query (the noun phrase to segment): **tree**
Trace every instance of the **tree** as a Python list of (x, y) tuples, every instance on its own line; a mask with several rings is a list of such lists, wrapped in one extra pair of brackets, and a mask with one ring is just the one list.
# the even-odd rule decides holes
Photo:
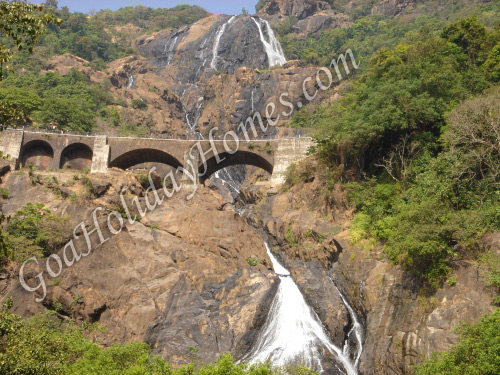
[[(43, 13), (44, 5), (35, 5), (17, 1), (9, 2), (5, 0), (0, 0), (0, 34), (2, 34), (7, 38), (8, 42), (13, 44), (19, 51), (26, 47), (31, 54), (33, 47), (37, 44), (40, 37), (45, 33), (47, 25), (55, 23), (59, 25), (61, 21), (53, 15), (48, 13)], [(3, 70), (4, 64), (10, 60), (13, 54), (7, 44), (0, 43), (0, 79), (3, 79)]]
[(499, 190), (500, 186), (500, 112), (498, 105), (500, 98), (500, 89), (496, 88), (486, 95), (466, 101), (452, 111), (449, 117), (449, 124), (443, 137), (450, 154), (460, 162), (456, 163), (455, 174), (468, 183), (479, 180), (485, 183), (481, 190), (486, 193), (491, 189)]
[(47, 7), (51, 7), (57, 9), (58, 7), (58, 1), (56, 0), (46, 0), (45, 3), (45, 4)]
[(447, 353), (435, 354), (432, 358), (421, 365), (417, 366), (416, 373), (420, 375), (492, 375), (500, 373), (500, 362), (498, 359), (498, 355), (500, 348), (500, 311), (498, 308), (495, 312), (482, 318), (479, 322), (474, 325), (463, 324), (457, 329), (461, 337), (458, 343)]
[(40, 106), (41, 102), (40, 98), (35, 93), (18, 88), (0, 89), (0, 123), (2, 128), (9, 126), (15, 126), (19, 123), (24, 123), (29, 121), (30, 114)]
[(88, 103), (84, 100), (79, 99), (77, 96), (71, 98), (55, 97), (49, 97), (45, 99), (39, 111), (35, 113), (35, 119), (44, 124), (53, 123), (57, 123), (60, 129), (68, 129), (79, 132), (87, 132), (91, 130), (94, 125), (94, 114), (89, 107)]
[(461, 47), (467, 55), (471, 63), (476, 64), (483, 46), (486, 42), (487, 36), (486, 28), (478, 20), (476, 16), (463, 19), (444, 28), (441, 36)]

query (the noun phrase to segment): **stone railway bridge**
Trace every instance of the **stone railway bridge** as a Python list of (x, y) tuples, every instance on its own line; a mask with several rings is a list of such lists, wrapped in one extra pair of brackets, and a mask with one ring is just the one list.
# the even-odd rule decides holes
[(226, 142), (219, 140), (192, 140), (91, 136), (35, 132), (20, 130), (6, 130), (0, 133), (0, 151), (14, 159), (16, 163), (16, 169), (32, 165), (42, 170), (74, 169), (83, 170), (87, 168), (93, 173), (105, 173), (112, 167), (123, 169), (146, 167), (157, 164), (159, 171), (166, 166), (175, 168), (182, 167), (188, 170), (196, 169), (199, 181), (203, 182), (220, 169), (235, 165), (250, 165), (261, 168), (270, 174), (273, 185), (284, 183), (285, 172), (289, 165), (304, 158), (308, 149), (312, 144), (312, 138), (287, 138), (268, 140), (236, 141), (230, 137)]

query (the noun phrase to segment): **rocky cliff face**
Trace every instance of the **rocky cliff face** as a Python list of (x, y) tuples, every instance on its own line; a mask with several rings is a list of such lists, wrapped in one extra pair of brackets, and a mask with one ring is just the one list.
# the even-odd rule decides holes
[[(457, 338), (453, 331), (461, 321), (474, 323), (482, 316), (493, 311), (495, 307), (492, 303), (494, 292), (487, 284), (488, 271), (472, 261), (462, 260), (453, 265), (454, 284), (443, 283), (435, 294), (427, 292), (413, 278), (385, 258), (381, 248), (376, 246), (368, 250), (359, 245), (350, 244), (348, 232), (351, 215), (343, 190), (339, 186), (326, 195), (319, 171), (315, 170), (313, 181), (293, 188), (288, 192), (275, 195), (269, 194), (255, 186), (246, 189), (242, 192), (253, 205), (249, 220), (266, 228), (266, 232), (276, 240), (282, 250), (281, 257), (295, 276), (299, 286), (312, 306), (321, 306), (325, 311), (318, 313), (331, 334), (338, 340), (346, 339), (340, 327), (350, 327), (351, 322), (346, 320), (341, 309), (329, 308), (329, 303), (339, 306), (335, 302), (336, 293), (329, 291), (325, 281), (328, 275), (332, 277), (354, 307), (364, 326), (364, 346), (359, 370), (362, 375), (411, 374), (415, 364), (430, 356), (434, 351), (447, 351)], [(500, 255), (500, 233), (493, 233), (485, 236), (478, 245), (487, 250)], [(331, 325), (331, 318), (338, 319), (335, 324)]]
[[(257, 16), (242, 15), (234, 17), (215, 15), (203, 19), (193, 24), (174, 31), (162, 31), (150, 36), (141, 37), (135, 42), (140, 55), (123, 58), (110, 63), (107, 73), (93, 70), (85, 60), (68, 55), (57, 57), (48, 62), (42, 75), (51, 70), (66, 75), (74, 68), (84, 73), (94, 82), (110, 81), (113, 85), (109, 90), (117, 102), (127, 103), (128, 108), (116, 106), (123, 122), (147, 125), (152, 135), (159, 135), (186, 138), (196, 137), (199, 131), (205, 137), (213, 127), (218, 127), (216, 134), (220, 135), (233, 128), (240, 134), (239, 124), (258, 112), (266, 120), (265, 106), (270, 102), (276, 103), (275, 115), (290, 112), (290, 106), (280, 103), (280, 95), (287, 94), (283, 99), (295, 106), (298, 102), (307, 103), (302, 84), (307, 77), (314, 77), (305, 87), (313, 93), (314, 79), (317, 69), (296, 61), (286, 62), (269, 24)], [(280, 115), (280, 120), (272, 130), (261, 136), (270, 137), (277, 133), (285, 135), (290, 132), (285, 127), (291, 117)], [(148, 107), (143, 111), (132, 109), (134, 100), (144, 102)], [(108, 134), (115, 134), (117, 129), (102, 124)], [(326, 97), (322, 90), (313, 102), (319, 102)]]
[[(262, 325), (277, 285), (277, 278), (270, 269), (263, 242), (258, 233), (233, 211), (220, 210), (220, 196), (202, 187), (191, 201), (185, 201), (185, 194), (181, 193), (133, 225), (127, 224), (123, 231), (101, 246), (97, 246), (91, 254), (71, 267), (65, 268), (60, 277), (48, 281), (48, 294), (43, 304), (35, 302), (35, 295), (27, 292), (21, 287), (17, 274), (20, 266), (12, 264), (0, 279), (0, 292), (2, 301), (9, 296), (14, 296), (14, 312), (27, 316), (53, 306), (55, 300), (61, 304), (60, 314), (81, 321), (97, 322), (108, 329), (107, 334), (96, 334), (104, 344), (131, 341), (147, 341), (156, 352), (175, 364), (189, 362), (191, 354), (189, 348), (198, 348), (197, 357), (203, 361), (214, 361), (220, 353), (229, 351), (239, 356), (248, 351), (258, 329)], [(51, 193), (47, 186), (31, 184), (27, 174), (8, 173), (1, 185), (13, 191), (12, 198), (2, 202), (2, 211), (7, 215), (12, 214), (28, 201), (41, 201), (54, 213), (71, 217), (71, 228), (84, 218), (91, 230), (91, 211), (98, 206), (114, 209), (118, 203), (117, 192), (123, 185), (134, 186), (136, 195), (143, 195), (143, 189), (132, 174), (116, 171), (108, 175), (89, 177), (94, 186), (107, 188), (98, 190), (103, 194), (94, 200), (79, 199), (75, 203)], [(64, 194), (81, 193), (82, 185), (71, 183), (73, 174), (69, 173), (48, 174), (57, 177)], [(251, 257), (260, 259), (260, 264), (255, 267), (249, 266), (246, 259)], [(36, 276), (35, 270), (30, 270), (28, 278)], [(105, 218), (101, 218), (102, 226), (106, 227)]]
[[(360, 374), (411, 374), (413, 365), (434, 352), (448, 349), (457, 339), (453, 331), (460, 321), (473, 322), (492, 309), (492, 290), (488, 289), (486, 271), (466, 260), (456, 263), (453, 273), (457, 284), (444, 284), (435, 294), (427, 294), (401, 269), (384, 258), (379, 248), (366, 249), (350, 244), (348, 236), (351, 214), (341, 187), (325, 195), (324, 186), (316, 177), (313, 181), (278, 194), (262, 185), (252, 185), (243, 189), (241, 197), (246, 201), (246, 218), (239, 216), (230, 205), (221, 208), (221, 196), (202, 186), (191, 201), (186, 200), (187, 191), (181, 192), (134, 224), (127, 224), (122, 232), (94, 250), (90, 255), (71, 267), (65, 268), (60, 276), (48, 281), (48, 294), (43, 304), (34, 302), (35, 296), (22, 288), (18, 279), (19, 265), (10, 264), (0, 274), (0, 300), (14, 296), (14, 312), (28, 316), (60, 303), (60, 317), (98, 323), (108, 328), (106, 334), (97, 332), (94, 337), (104, 344), (134, 340), (145, 340), (154, 350), (176, 365), (192, 360), (192, 348), (197, 348), (197, 357), (203, 361), (213, 361), (219, 353), (230, 351), (239, 359), (250, 350), (264, 324), (279, 281), (273, 272), (263, 244), (264, 232), (268, 236), (274, 251), (289, 270), (299, 288), (330, 334), (333, 343), (341, 347), (354, 324), (330, 277), (345, 294), (364, 327)], [(120, 204), (117, 192), (126, 184), (134, 193), (126, 197), (131, 208), (131, 198), (138, 198), (144, 207), (144, 189), (137, 178), (129, 172), (111, 170), (109, 174), (88, 176), (98, 195), (92, 199), (83, 199), (85, 185), (74, 182), (71, 172), (40, 172), (40, 183), (33, 185), (26, 172), (5, 172), (0, 186), (12, 192), (11, 197), (2, 201), (2, 212), (9, 216), (29, 201), (43, 202), (52, 212), (69, 217), (71, 228), (84, 219), (92, 230), (90, 213), (97, 205), (112, 211)], [(479, 246), (500, 253), (499, 233), (486, 236)], [(34, 278), (40, 269), (28, 269), (27, 279)], [(249, 266), (247, 258), (259, 258), (259, 265)], [(326, 373), (337, 374), (336, 368), (325, 366)], [(58, 190), (54, 185), (52, 176), (58, 178)], [(83, 196), (76, 200), (62, 197)], [(99, 219), (104, 228), (104, 216)]]
[(271, 0), (259, 11), (259, 15), (267, 19), (274, 24), (282, 22), (288, 18), (293, 17), (297, 20), (296, 27), (298, 32), (305, 34), (311, 32), (316, 33), (328, 28), (344, 27), (351, 24), (350, 17), (346, 14), (334, 10), (329, 2), (325, 1), (303, 0)]

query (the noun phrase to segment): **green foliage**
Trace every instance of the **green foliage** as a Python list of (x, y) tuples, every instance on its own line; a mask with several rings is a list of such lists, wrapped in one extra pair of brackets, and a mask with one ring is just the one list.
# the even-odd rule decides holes
[(91, 111), (86, 102), (82, 102), (76, 98), (69, 99), (61, 97), (50, 97), (43, 101), (43, 104), (40, 109), (35, 115), (36, 120), (44, 124), (56, 123), (59, 128), (76, 131), (82, 133), (90, 131), (94, 125), (93, 113)]
[(271, 0), (259, 0), (256, 5), (255, 7), (256, 11), (257, 12), (258, 12)]
[[(86, 333), (91, 332), (94, 327), (79, 328), (74, 324), (61, 322), (53, 311), (24, 320), (7, 310), (13, 305), (10, 299), (0, 308), (0, 373), (6, 375), (93, 375), (97, 374), (116, 375), (244, 375), (281, 375), (285, 373), (282, 368), (273, 369), (269, 363), (250, 366), (236, 364), (231, 354), (222, 354), (215, 364), (198, 365), (190, 364), (174, 369), (160, 357), (152, 356), (149, 348), (146, 344), (137, 342), (103, 348), (86, 338)], [(287, 374), (300, 375), (316, 375), (313, 371), (298, 365), (291, 365), (285, 369)], [(196, 355), (196, 347), (191, 351)]]
[(0, 197), (4, 199), (8, 199), (10, 197), (10, 193), (8, 189), (4, 188), (0, 188)]
[(118, 129), (118, 135), (121, 136), (129, 136), (144, 137), (148, 134), (148, 130), (147, 127), (141, 124), (137, 124), (129, 122), (124, 122)]
[[(331, 1), (332, 7), (337, 11), (351, 15), (355, 21), (351, 26), (343, 28), (328, 28), (317, 34), (311, 33), (304, 35), (297, 34), (297, 30), (294, 26), (295, 22), (293, 18), (284, 20), (281, 24), (273, 26), (288, 59), (299, 59), (311, 64), (317, 64), (323, 66), (329, 66), (332, 59), (350, 48), (354, 51), (357, 61), (362, 60), (361, 69), (363, 69), (370, 57), (379, 50), (383, 48), (394, 48), (404, 36), (414, 32), (424, 26), (428, 33), (438, 32), (451, 20), (456, 20), (469, 15), (477, 15), (480, 21), (491, 27), (496, 26), (500, 7), (498, 2), (483, 3), (477, 2), (456, 2), (444, 5), (437, 0), (429, 0), (420, 3), (411, 16), (395, 17), (368, 14), (373, 4), (372, 0), (356, 1), (356, 6), (347, 6), (348, 1)], [(436, 12), (437, 6), (440, 6), (440, 11)]]
[(482, 256), (481, 260), (483, 264), (485, 264), (489, 271), (489, 275), (488, 286), (493, 287), (496, 293), (494, 298), (494, 302), (497, 306), (500, 305), (500, 256), (497, 255), (490, 251)]
[(64, 77), (54, 73), (43, 75), (32, 73), (25, 73), (21, 75), (9, 74), (0, 85), (0, 99), (4, 99), (0, 105), (0, 120), (4, 120), (4, 125), (15, 125), (34, 119), (43, 127), (50, 124), (61, 129), (83, 132), (90, 131), (94, 125), (95, 113), (101, 108), (113, 102), (113, 98), (106, 90), (106, 85), (93, 83), (83, 74), (74, 69)]
[(1, 0), (0, 3), (0, 34), (4, 36), (6, 40), (2, 38), (0, 45), (0, 81), (3, 77), (3, 65), (10, 60), (13, 54), (9, 45), (21, 51), (25, 48), (29, 53), (33, 53), (33, 48), (38, 42), (41, 36), (45, 33), (47, 24), (60, 24), (61, 20), (48, 13), (44, 13), (44, 6), (29, 4), (26, 2)]
[(260, 259), (256, 257), (248, 257), (246, 260), (249, 265), (253, 267), (254, 267), (260, 264)]
[(288, 244), (293, 247), (297, 247), (299, 245), (295, 238), (290, 223), (287, 228), (285, 238)]
[(482, 318), (479, 322), (474, 325), (463, 324), (457, 329), (460, 336), (460, 341), (447, 352), (434, 355), (431, 359), (416, 367), (416, 375), (495, 375), (500, 373), (500, 362), (498, 356), (500, 349), (500, 310), (498, 309), (493, 313)]
[(113, 106), (109, 106), (106, 108), (101, 109), (99, 113), (103, 119), (104, 118), (110, 125), (117, 127), (120, 126), (122, 122), (122, 118), (121, 117), (120, 112), (117, 107)]
[(441, 34), (442, 37), (461, 47), (466, 54), (470, 62), (477, 65), (480, 61), (484, 62), (486, 56), (484, 52), (484, 46), (487, 42), (487, 29), (480, 23), (476, 17), (471, 17), (469, 18), (463, 19), (444, 28)]
[(37, 94), (31, 91), (27, 91), (17, 87), (5, 88), (0, 87), (0, 122), (3, 127), (10, 126), (15, 126), (19, 122), (26, 122), (28, 119), (31, 113), (39, 108), (41, 104), (41, 99)]
[(417, 36), (411, 44), (401, 45), (393, 51), (382, 51), (373, 58), (366, 72), (345, 99), (329, 108), (323, 107), (319, 123), (324, 133), (318, 137), (320, 159), (327, 165), (342, 163), (345, 176), (356, 171), (373, 175), (366, 182), (348, 184), (350, 202), (354, 203), (357, 212), (350, 231), (351, 240), (355, 242), (370, 238), (382, 242), (385, 252), (392, 261), (399, 263), (428, 285), (435, 286), (449, 272), (451, 260), (458, 255), (466, 255), (478, 238), (486, 232), (498, 229), (500, 221), (500, 150), (499, 146), (500, 114), (498, 107), (500, 88), (490, 88), (485, 95), (465, 101), (456, 107), (457, 102), (481, 91), (493, 80), (484, 69), (477, 69), (485, 59), (495, 36), (479, 24), (476, 19), (470, 18), (451, 25), (443, 33), (450, 41), (432, 36)]
[(135, 109), (143, 110), (147, 108), (147, 103), (140, 99), (136, 99), (132, 100), (132, 107)]
[(96, 13), (95, 17), (91, 20), (91, 24), (123, 25), (130, 24), (143, 28), (148, 33), (165, 29), (173, 28), (177, 29), (185, 25), (191, 24), (211, 14), (199, 6), (180, 5), (172, 8), (148, 8), (144, 6), (126, 7), (121, 8), (116, 11), (112, 11), (107, 8)]
[(36, 204), (28, 203), (15, 213), (8, 223), (6, 230), (7, 234), (6, 240), (9, 258), (19, 262), (25, 261), (27, 257), (34, 256), (48, 256), (57, 250), (65, 243), (67, 232), (67, 225), (68, 219), (64, 217), (59, 217), (54, 215), (40, 203)]
[[(392, 50), (382, 50), (373, 57), (365, 73), (356, 83), (353, 89), (341, 100), (318, 114), (322, 117), (315, 121), (319, 130), (320, 154), (326, 158), (342, 160), (347, 168), (352, 168), (354, 165), (372, 167), (405, 137), (411, 134), (427, 138), (438, 137), (445, 123), (445, 115), (457, 102), (479, 93), (488, 86), (488, 76), (474, 64), (469, 64), (466, 53), (460, 46), (422, 31), (407, 44), (402, 44)], [(416, 138), (412, 136), (410, 143)], [(491, 50), (485, 46), (485, 51)]]
[(304, 182), (310, 182), (314, 179), (315, 169), (310, 161), (305, 161), (298, 164), (294, 163), (290, 164), (286, 171), (285, 178), (285, 186), (289, 188)]

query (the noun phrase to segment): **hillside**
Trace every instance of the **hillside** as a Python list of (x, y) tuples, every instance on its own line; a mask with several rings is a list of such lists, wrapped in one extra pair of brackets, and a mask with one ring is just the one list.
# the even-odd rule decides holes
[[(17, 134), (19, 160), (2, 154), (0, 167), (0, 375), (42, 375), (195, 375), (494, 375), (498, 374), (500, 273), (500, 1), (423, 0), (259, 0), (254, 14), (213, 15), (198, 7), (180, 6), (170, 9), (153, 9), (141, 6), (81, 14), (51, 6), (45, 9), (63, 20), (61, 26), (51, 25), (31, 54), (27, 49), (16, 52), (0, 84), (0, 122), (3, 127), (23, 127), (43, 133), (0, 131), (0, 146), (10, 151), (8, 134)], [(201, 140), (222, 139), (231, 129), (246, 143), (240, 155), (224, 154), (226, 165), (210, 159), (211, 174), (198, 185), (186, 175), (206, 167), (198, 149), (194, 156), (184, 150)], [(284, 183), (272, 182), (278, 167), (287, 174)], [(105, 168), (98, 172), (92, 165), (98, 152)], [(126, 163), (113, 165), (118, 148)], [(99, 225), (105, 229), (87, 238), (86, 232)], [(306, 153), (297, 144), (315, 145)], [(74, 160), (62, 160), (74, 149)], [(149, 166), (159, 167), (147, 177)]]

